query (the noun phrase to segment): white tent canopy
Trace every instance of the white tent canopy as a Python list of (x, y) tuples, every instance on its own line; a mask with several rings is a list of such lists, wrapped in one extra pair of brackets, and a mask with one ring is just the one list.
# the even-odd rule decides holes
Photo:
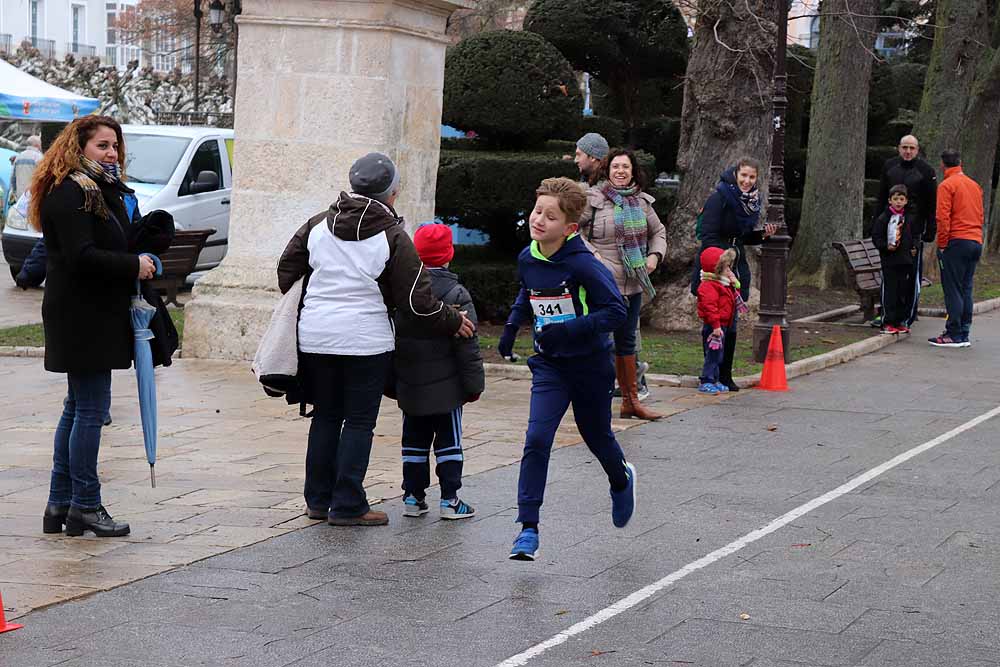
[(0, 59), (0, 119), (68, 122), (75, 118), (93, 113), (101, 106), (99, 100), (75, 94), (45, 82)]

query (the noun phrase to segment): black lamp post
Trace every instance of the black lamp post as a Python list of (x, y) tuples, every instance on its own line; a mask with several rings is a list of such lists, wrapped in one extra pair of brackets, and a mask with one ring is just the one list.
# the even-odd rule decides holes
[[(233, 102), (233, 107), (235, 107), (235, 85), (238, 63), (237, 56), (239, 32), (235, 17), (242, 13), (242, 5), (241, 0), (230, 0), (229, 9), (233, 23), (232, 27), (233, 33), (233, 64), (231, 88), (230, 92)], [(225, 19), (226, 8), (221, 0), (212, 0), (209, 9), (209, 21), (212, 29), (217, 35), (221, 32), (223, 23)]]
[(783, 347), (786, 363), (789, 358), (789, 329), (786, 316), (787, 284), (787, 267), (790, 239), (784, 217), (785, 195), (784, 156), (787, 81), (786, 62), (788, 16), (791, 4), (791, 0), (774, 0), (778, 6), (778, 24), (774, 74), (773, 107), (773, 141), (768, 186), (767, 222), (777, 225), (777, 232), (763, 242), (761, 253), (761, 290), (758, 322), (754, 325), (753, 338), (754, 359), (759, 362), (765, 361), (773, 325), (781, 326)]
[(220, 0), (212, 0), (209, 6), (209, 21), (212, 31), (217, 34), (220, 32), (223, 21), (224, 20), (225, 8)]
[(194, 4), (195, 29), (194, 64), (194, 112), (198, 113), (200, 102), (200, 75), (201, 35), (200, 30), (203, 13), (200, 5), (202, 0), (193, 0)]

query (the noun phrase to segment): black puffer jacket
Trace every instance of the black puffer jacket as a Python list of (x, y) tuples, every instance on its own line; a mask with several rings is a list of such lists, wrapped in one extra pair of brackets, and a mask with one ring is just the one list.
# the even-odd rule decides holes
[[(395, 366), (396, 396), (400, 409), (411, 416), (447, 414), (483, 392), (485, 384), (484, 370), (477, 336), (465, 339), (448, 336), (426, 336), (426, 327), (414, 317), (400, 312), (395, 319), (396, 335)], [(457, 276), (444, 268), (429, 269), (433, 295), (445, 304), (457, 306), (459, 311), (466, 311), (469, 318), (475, 323), (477, 319), (471, 296), (459, 282)]]

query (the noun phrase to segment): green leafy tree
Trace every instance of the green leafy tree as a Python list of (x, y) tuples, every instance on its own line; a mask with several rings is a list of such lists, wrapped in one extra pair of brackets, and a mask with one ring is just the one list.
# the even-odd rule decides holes
[(449, 50), (446, 58), (443, 100), (443, 119), (445, 123), (465, 131), (474, 131), (489, 143), (507, 147), (520, 147), (538, 143), (558, 134), (568, 126), (579, 125), (582, 109), (582, 101), (575, 73), (566, 58), (551, 44), (538, 34), (503, 30), (482, 33), (468, 38)]
[(601, 81), (612, 91), (620, 104), (627, 129), (634, 130), (644, 115), (654, 115), (643, 111), (640, 101), (643, 82), (656, 78), (675, 78), (679, 85), (686, 67), (688, 50), (687, 27), (680, 12), (670, 0), (537, 0), (530, 8), (524, 22), (525, 30), (540, 34), (557, 47), (577, 70), (588, 72)]

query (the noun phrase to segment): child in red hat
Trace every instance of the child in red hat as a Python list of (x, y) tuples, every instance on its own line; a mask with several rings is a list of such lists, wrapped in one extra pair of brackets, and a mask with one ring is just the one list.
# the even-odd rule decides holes
[(697, 310), (699, 318), (703, 321), (702, 333), (704, 357), (704, 363), (700, 379), (699, 392), (713, 395), (730, 391), (727, 386), (719, 381), (719, 368), (723, 358), (725, 338), (730, 336), (736, 338), (735, 312), (746, 312), (747, 308), (739, 294), (740, 282), (731, 269), (736, 258), (735, 250), (708, 247), (700, 255), (701, 279), (697, 294)]
[[(462, 410), (465, 403), (477, 400), (484, 389), (485, 379), (478, 338), (427, 337), (413, 316), (397, 316), (396, 321), (396, 344), (394, 358), (396, 399), (403, 414), (402, 446), (404, 505), (404, 517), (418, 517), (430, 512), (425, 497), (430, 482), (429, 457), (432, 445), (435, 453), (437, 476), (441, 489), (440, 516), (444, 519), (460, 519), (472, 517), (476, 511), (457, 496), (461, 483), (464, 456), (462, 446)], [(475, 324), (477, 319), (471, 295), (448, 268), (454, 254), (452, 230), (444, 224), (425, 224), (418, 228), (413, 239), (417, 252), (430, 275), (433, 295), (448, 307), (455, 306)]]

